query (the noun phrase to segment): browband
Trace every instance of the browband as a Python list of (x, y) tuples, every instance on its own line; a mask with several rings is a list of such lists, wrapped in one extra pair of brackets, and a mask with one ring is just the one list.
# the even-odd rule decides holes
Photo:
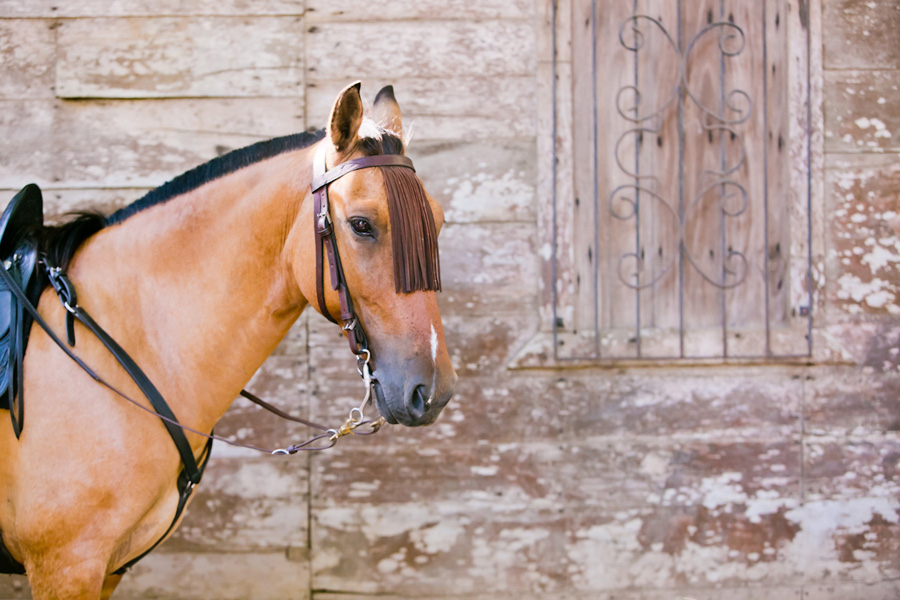
[(314, 179), (310, 187), (314, 192), (353, 171), (364, 168), (391, 166), (399, 166), (409, 168), (415, 171), (412, 161), (408, 157), (399, 155), (379, 155), (361, 158), (347, 161), (328, 171), (325, 162), (325, 145), (320, 145), (314, 160)]

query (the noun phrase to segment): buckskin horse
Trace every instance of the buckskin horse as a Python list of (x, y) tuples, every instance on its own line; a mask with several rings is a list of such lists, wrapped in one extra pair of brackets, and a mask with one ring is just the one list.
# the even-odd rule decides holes
[[(435, 293), (440, 287), (436, 239), (444, 218), (441, 209), (424, 190), (404, 152), (400, 110), (390, 86), (381, 90), (366, 116), (357, 82), (339, 93), (324, 131), (278, 138), (227, 154), (179, 177), (109, 217), (85, 215), (65, 225), (37, 228), (36, 243), (49, 285), (40, 296), (33, 326), (25, 355), (20, 396), (10, 404), (13, 426), (0, 427), (0, 563), (26, 571), (35, 599), (108, 599), (126, 568), (172, 532), (209, 455), (206, 436), (309, 303), (336, 323), (338, 315), (383, 419), (408, 426), (430, 425), (450, 399), (457, 379), (446, 348)], [(155, 395), (167, 399), (171, 410), (152, 401)]]

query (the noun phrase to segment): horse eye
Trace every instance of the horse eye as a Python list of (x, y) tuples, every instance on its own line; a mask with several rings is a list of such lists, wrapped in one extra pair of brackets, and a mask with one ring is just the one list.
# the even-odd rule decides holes
[(368, 220), (361, 218), (351, 218), (350, 223), (351, 227), (356, 234), (361, 236), (372, 237), (374, 233), (373, 227)]

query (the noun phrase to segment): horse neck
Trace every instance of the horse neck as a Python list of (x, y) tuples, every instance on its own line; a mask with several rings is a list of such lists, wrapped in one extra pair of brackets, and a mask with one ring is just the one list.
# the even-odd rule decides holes
[(106, 228), (91, 239), (77, 255), (69, 272), (79, 291), (79, 300), (143, 367), (185, 424), (210, 430), (242, 388), (279, 343), (306, 304), (285, 262), (285, 242), (310, 187), (312, 151), (305, 150), (284, 154), (250, 166), (136, 214), (120, 224)]

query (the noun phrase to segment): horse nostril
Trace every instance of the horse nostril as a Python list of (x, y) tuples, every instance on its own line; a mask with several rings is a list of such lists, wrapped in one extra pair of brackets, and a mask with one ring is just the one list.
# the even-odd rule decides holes
[(413, 391), (410, 401), (409, 408), (411, 416), (418, 419), (422, 417), (426, 412), (428, 403), (427, 396), (427, 391), (424, 385), (418, 385)]

